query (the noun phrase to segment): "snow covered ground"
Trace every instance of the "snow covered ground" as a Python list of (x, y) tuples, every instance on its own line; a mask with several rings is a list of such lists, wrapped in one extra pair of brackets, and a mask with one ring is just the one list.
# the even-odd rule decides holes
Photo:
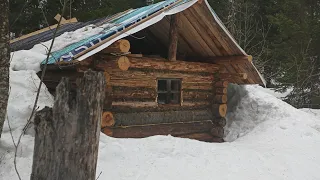
[[(258, 86), (246, 86), (241, 88), (244, 92), (238, 105), (228, 115), (228, 122), (225, 130), (226, 134), (225, 140), (229, 142), (218, 144), (201, 142), (194, 140), (176, 138), (169, 136), (158, 136), (142, 139), (115, 139), (101, 134), (98, 164), (97, 177), (101, 172), (100, 179), (134, 180), (177, 180), (181, 179), (188, 180), (230, 179), (247, 180), (264, 179), (313, 180), (320, 179), (320, 111), (306, 109), (300, 110), (296, 109), (282, 101)], [(31, 112), (39, 79), (35, 73), (39, 68), (39, 64), (45, 57), (45, 52), (39, 51), (38, 46), (28, 51), (21, 51), (14, 53), (11, 65), (10, 79), (11, 89), (8, 107), (8, 116), (0, 143), (0, 179), (9, 180), (18, 179), (13, 166), (13, 160), (15, 147), (10, 133), (9, 122), (14, 141), (16, 142), (27, 119)], [(32, 126), (23, 137), (21, 143), (18, 148), (17, 167), (22, 179), (30, 179), (33, 152), (34, 134)], [(38, 105), (40, 109), (46, 106), (52, 106), (53, 98), (43, 86)]]

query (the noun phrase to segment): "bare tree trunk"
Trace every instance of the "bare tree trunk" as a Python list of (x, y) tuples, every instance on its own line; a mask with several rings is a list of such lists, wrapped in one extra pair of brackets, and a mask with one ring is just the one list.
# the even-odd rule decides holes
[(9, 5), (8, 0), (0, 0), (0, 10), (1, 8), (0, 17), (0, 137), (1, 137), (3, 126), (6, 116), (7, 108), (7, 104), (9, 93), (9, 63), (10, 59), (9, 38), (9, 28), (8, 15), (8, 11)]
[(35, 120), (36, 130), (34, 150), (31, 180), (95, 180), (100, 130), (101, 130), (101, 119), (106, 83), (103, 73), (89, 71), (85, 73), (83, 80), (78, 79), (76, 93), (70, 93), (71, 84), (67, 79), (63, 78), (57, 87), (56, 92), (56, 96), (53, 108), (46, 108), (36, 114)]

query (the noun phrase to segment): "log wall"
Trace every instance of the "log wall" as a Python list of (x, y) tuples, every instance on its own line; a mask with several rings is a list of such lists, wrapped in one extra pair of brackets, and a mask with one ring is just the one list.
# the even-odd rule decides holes
[[(76, 87), (76, 79), (83, 76), (82, 69), (92, 68), (98, 71), (103, 71), (107, 82), (106, 89), (106, 97), (103, 109), (102, 122), (103, 132), (114, 137), (130, 137), (130, 133), (138, 132), (131, 137), (143, 137), (154, 135), (161, 135), (167, 132), (173, 132), (177, 129), (181, 132), (185, 130), (177, 127), (185, 127), (186, 131), (183, 133), (173, 133), (177, 137), (198, 139), (213, 142), (222, 142), (223, 132), (223, 128), (226, 123), (225, 117), (227, 109), (226, 102), (226, 98), (228, 82), (224, 81), (219, 74), (220, 65), (212, 64), (178, 61), (170, 61), (161, 58), (135, 57), (119, 57), (101, 53), (93, 57), (92, 63), (83, 64), (72, 70), (65, 71), (61, 70), (48, 71), (43, 81), (52, 92), (62, 77), (69, 77), (72, 83), (71, 88)], [(173, 105), (162, 105), (157, 103), (158, 93), (158, 78), (181, 79), (181, 103)], [(200, 130), (193, 127), (197, 123), (207, 127)], [(210, 126), (206, 126), (209, 122)], [(160, 130), (156, 130), (159, 126)]]

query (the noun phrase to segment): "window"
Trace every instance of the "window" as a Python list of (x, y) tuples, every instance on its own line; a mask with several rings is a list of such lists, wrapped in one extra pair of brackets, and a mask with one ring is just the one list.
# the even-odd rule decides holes
[(181, 79), (158, 79), (158, 104), (180, 104), (181, 100)]

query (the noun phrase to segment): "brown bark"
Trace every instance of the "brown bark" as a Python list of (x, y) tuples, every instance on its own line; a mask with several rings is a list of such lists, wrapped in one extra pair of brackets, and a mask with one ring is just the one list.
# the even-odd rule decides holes
[(136, 125), (157, 124), (169, 123), (186, 122), (201, 121), (214, 119), (213, 118), (211, 111), (207, 109), (207, 110), (203, 109), (199, 110), (177, 110), (173, 111), (169, 109), (167, 111), (159, 112), (140, 112), (118, 113), (114, 113), (114, 117), (116, 121), (115, 127), (116, 126), (132, 126)]
[(183, 91), (182, 94), (183, 100), (208, 100), (212, 99), (213, 93), (209, 91)]
[(154, 99), (154, 101), (156, 100), (157, 96), (157, 90), (154, 88), (140, 88), (122, 87), (124, 88), (114, 86), (113, 88), (112, 95), (112, 99), (116, 101), (119, 100), (126, 100), (124, 101), (135, 99)]
[(152, 125), (132, 126), (116, 127), (104, 128), (103, 131), (105, 133), (117, 138), (142, 138), (157, 135), (169, 135), (177, 136), (194, 133), (208, 132), (213, 128), (213, 124), (211, 120), (194, 122), (174, 123), (162, 124)]
[(168, 58), (169, 61), (176, 61), (177, 51), (178, 40), (179, 22), (179, 14), (173, 14), (175, 15), (171, 15), (170, 25), (169, 40)]
[(78, 87), (76, 93), (70, 93), (70, 85), (67, 79), (64, 78), (57, 88), (56, 92), (56, 96), (53, 108), (46, 108), (37, 114), (35, 120), (35, 129), (36, 133), (35, 138), (34, 150), (31, 180), (95, 180), (99, 140), (101, 125), (102, 106), (104, 97), (105, 83), (103, 73), (97, 73), (90, 71), (85, 74), (83, 79), (79, 80)]
[[(163, 58), (147, 57), (133, 57), (127, 56), (129, 60), (130, 64), (129, 70), (130, 69), (150, 69), (156, 71), (167, 70), (183, 72), (202, 73), (210, 73), (214, 74), (214, 73), (219, 71), (219, 69), (223, 66), (214, 64), (206, 63), (191, 62), (181, 61), (165, 61), (167, 60)], [(95, 67), (100, 70), (104, 70), (110, 66), (110, 65), (107, 64), (117, 64), (114, 62), (117, 62), (119, 57), (115, 56), (101, 55), (100, 56), (99, 60), (97, 60)]]
[(157, 78), (177, 78), (182, 79), (182, 89), (212, 89), (212, 83), (214, 79), (214, 75), (202, 74), (191, 74), (184, 72), (185, 73), (180, 72), (168, 71), (163, 72), (151, 71), (139, 71), (133, 70), (123, 71), (119, 69), (108, 68), (103, 70), (107, 71), (110, 76), (110, 85), (113, 86), (137, 87), (153, 88), (157, 88)]
[(8, 19), (9, 13), (9, 4), (7, 0), (0, 0), (0, 7), (1, 11), (0, 16), (0, 138), (1, 136), (3, 127), (5, 119), (6, 119), (7, 107), (8, 100), (9, 94), (9, 74), (10, 58), (9, 37), (9, 23)]

